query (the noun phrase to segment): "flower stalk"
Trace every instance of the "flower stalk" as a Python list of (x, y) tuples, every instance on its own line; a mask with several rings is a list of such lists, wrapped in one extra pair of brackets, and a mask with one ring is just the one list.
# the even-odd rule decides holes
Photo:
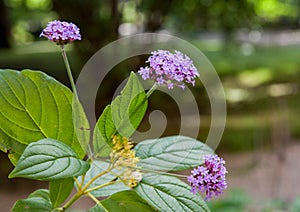
[(157, 83), (154, 83), (152, 87), (148, 90), (146, 94), (147, 98), (149, 98), (153, 92), (157, 89), (158, 85)]
[(69, 62), (67, 56), (64, 46), (65, 45), (61, 45), (61, 51), (62, 55), (66, 68), (68, 76), (71, 86), (72, 89), (76, 99), (78, 99), (78, 96), (76, 88), (73, 77)]
[(62, 21), (55, 20), (48, 23), (46, 28), (41, 32), (40, 37), (44, 37), (60, 46), (64, 62), (66, 67), (69, 80), (74, 94), (78, 100), (78, 96), (71, 70), (70, 66), (64, 46), (67, 44), (76, 40), (81, 40), (81, 37), (80, 30), (75, 24), (63, 21)]

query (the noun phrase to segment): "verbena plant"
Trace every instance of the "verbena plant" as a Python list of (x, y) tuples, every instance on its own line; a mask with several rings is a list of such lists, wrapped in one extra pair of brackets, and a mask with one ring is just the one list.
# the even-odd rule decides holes
[[(79, 28), (72, 23), (57, 21), (51, 21), (40, 34), (60, 46), (67, 71), (71, 83), (72, 91), (62, 84), (44, 73), (39, 71), (24, 70), (20, 72), (15, 70), (0, 70), (0, 149), (8, 154), (9, 159), (15, 167), (9, 175), (9, 178), (22, 177), (36, 180), (49, 181), (49, 189), (40, 189), (29, 195), (27, 199), (18, 200), (13, 206), (12, 211), (64, 211), (84, 195), (95, 201), (95, 206), (87, 211), (209, 211), (205, 201), (197, 191), (204, 192), (206, 201), (214, 195), (219, 196), (227, 186), (225, 179), (226, 170), (224, 160), (213, 154), (213, 150), (203, 143), (190, 137), (180, 136), (174, 136), (145, 140), (135, 145), (130, 139), (143, 118), (146, 111), (149, 97), (156, 88), (164, 85), (171, 89), (175, 87), (185, 88), (185, 83), (195, 84), (195, 79), (200, 75), (189, 57), (178, 51), (174, 53), (163, 50), (154, 51), (147, 61), (149, 66), (140, 68), (138, 74), (145, 80), (152, 79), (154, 83), (153, 87), (146, 93), (137, 75), (132, 72), (122, 92), (105, 108), (91, 133), (88, 119), (79, 100), (64, 46), (72, 41), (81, 39)], [(189, 177), (172, 172), (190, 169), (196, 166)], [(74, 195), (70, 195), (74, 185), (77, 191)], [(189, 185), (179, 179), (187, 180)]]

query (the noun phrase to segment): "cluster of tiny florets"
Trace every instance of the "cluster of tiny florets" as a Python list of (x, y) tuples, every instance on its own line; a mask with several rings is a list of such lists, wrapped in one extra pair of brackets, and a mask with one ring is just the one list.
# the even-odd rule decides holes
[(210, 155), (205, 158), (205, 161), (203, 165), (198, 167), (193, 170), (192, 170), (191, 174), (188, 178), (188, 182), (189, 182), (192, 188), (191, 192), (195, 194), (199, 191), (204, 192), (205, 192), (206, 196), (206, 200), (207, 200), (211, 199), (213, 195), (217, 196), (223, 193), (223, 190), (227, 188), (227, 185), (225, 176), (227, 172), (225, 165), (224, 167), (225, 162), (224, 160), (216, 155)]
[(146, 67), (141, 67), (138, 72), (144, 80), (148, 79), (152, 79), (159, 85), (165, 84), (169, 89), (173, 89), (174, 85), (180, 87), (184, 89), (185, 87), (184, 82), (192, 84), (194, 87), (195, 83), (195, 78), (199, 76), (199, 74), (191, 59), (186, 55), (176, 50), (174, 54), (169, 51), (165, 50), (158, 50), (153, 52), (146, 62), (150, 65)]
[(133, 144), (131, 141), (124, 137), (114, 135), (112, 139), (113, 143), (113, 148), (111, 153), (110, 154), (110, 158), (112, 163), (114, 167), (122, 171), (122, 173), (120, 177), (124, 184), (132, 188), (134, 187), (141, 181), (142, 177), (142, 173), (138, 170), (135, 168), (137, 168), (137, 164), (139, 160), (136, 156), (135, 158), (135, 152), (131, 149), (133, 148)]
[(41, 38), (43, 36), (59, 45), (63, 45), (71, 42), (75, 40), (81, 40), (80, 30), (75, 24), (63, 21), (62, 21), (55, 20), (48, 23), (46, 28), (44, 29), (40, 35)]

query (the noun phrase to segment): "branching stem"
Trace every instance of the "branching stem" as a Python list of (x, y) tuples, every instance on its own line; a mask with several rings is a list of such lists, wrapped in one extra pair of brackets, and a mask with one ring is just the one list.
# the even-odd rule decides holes
[(78, 187), (78, 190), (73, 196), (62, 208), (58, 208), (58, 210), (63, 211), (64, 211), (67, 209), (75, 202), (80, 198), (85, 195), (86, 195), (92, 198), (94, 201), (97, 200), (90, 192), (104, 187), (115, 183), (115, 181), (110, 181), (106, 183), (90, 188), (89, 187), (92, 183), (100, 177), (106, 174), (112, 170), (113, 168), (112, 166), (95, 176), (83, 187), (84, 179), (85, 175), (82, 176), (82, 183), (80, 183), (76, 178), (75, 181)]

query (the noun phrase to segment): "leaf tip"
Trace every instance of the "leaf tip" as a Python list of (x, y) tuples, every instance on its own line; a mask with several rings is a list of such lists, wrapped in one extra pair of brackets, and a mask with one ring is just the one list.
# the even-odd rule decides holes
[(9, 179), (17, 177), (16, 176), (15, 171), (14, 170), (16, 169), (13, 169), (12, 171), (8, 176)]

